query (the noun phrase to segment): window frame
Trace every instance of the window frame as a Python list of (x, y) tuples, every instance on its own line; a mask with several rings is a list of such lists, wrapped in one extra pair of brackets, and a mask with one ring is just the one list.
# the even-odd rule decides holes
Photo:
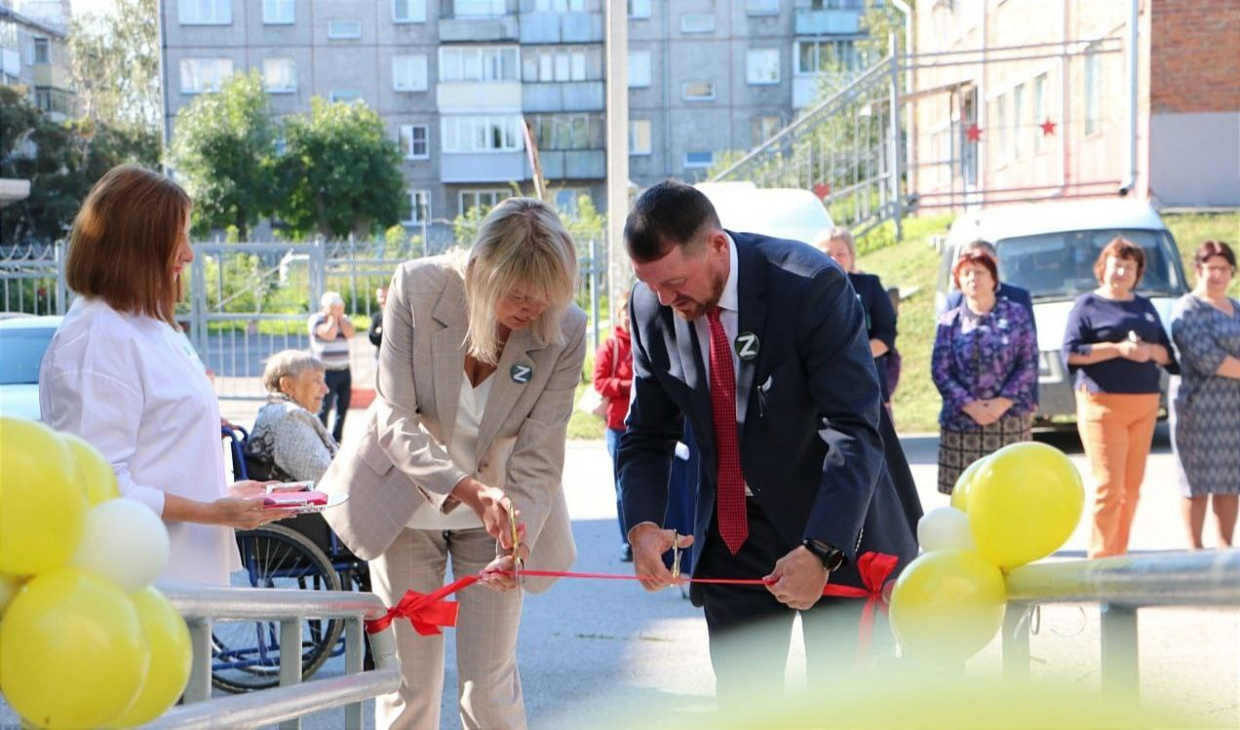
[[(524, 118), (519, 114), (504, 114), (500, 115), (446, 115), (440, 117), (441, 137), (441, 154), (508, 154), (524, 151)], [(486, 139), (489, 145), (481, 149), (473, 145), (463, 146), (460, 141), (467, 137), (476, 142), (480, 139)], [(496, 132), (500, 133), (501, 145), (497, 147), (489, 146)]]
[[(696, 103), (714, 102), (717, 97), (717, 90), (714, 81), (698, 80), (691, 80), (689, 81), (683, 81), (681, 85), (681, 95), (682, 101)], [(689, 87), (696, 85), (708, 85), (710, 90), (709, 96), (690, 96), (688, 93)]]
[(485, 210), (489, 210), (500, 202), (513, 196), (513, 192), (506, 188), (466, 188), (457, 191), (458, 211), (460, 215), (466, 215), (471, 208), (465, 206), (465, 195), (471, 195), (475, 197), (475, 205), (470, 207), (482, 207), (481, 197), (486, 196), (492, 197), (492, 201)]
[[(231, 4), (230, 0), (181, 0), (178, 4), (178, 24), (186, 26), (232, 25)], [(212, 11), (209, 18), (200, 12), (209, 4)], [(194, 8), (193, 17), (187, 19), (188, 8)]]
[[(782, 55), (778, 47), (747, 48), (746, 55), (746, 81), (748, 85), (766, 86), (773, 85), (778, 85), (782, 83)], [(774, 67), (775, 75), (773, 79), (755, 80), (753, 73), (754, 69), (752, 60), (755, 54), (770, 54), (774, 54)]]
[[(462, 46), (439, 46), (438, 51), (439, 70), (438, 81), (442, 83), (464, 83), (479, 84), (502, 83), (520, 83), (522, 79), (522, 61), (520, 45), (502, 45)], [(505, 56), (511, 56), (512, 78), (505, 78), (504, 73), (506, 69)], [(454, 68), (459, 72), (459, 78), (448, 78), (447, 73)], [(499, 71), (495, 78), (487, 78), (490, 71)], [(475, 79), (472, 69), (477, 71)]]
[[(630, 49), (628, 53), (628, 89), (641, 88), (651, 88), (653, 79), (653, 54), (651, 49)], [(635, 83), (635, 79), (638, 75), (633, 73), (633, 67), (634, 59), (645, 58), (645, 64), (644, 83)]]
[[(409, 218), (400, 222), (405, 225), (420, 225), (429, 224), (433, 219), (431, 189), (408, 189), (410, 207)], [(424, 209), (419, 206), (419, 198), (424, 201)]]
[[(327, 21), (327, 36), (329, 40), (358, 40), (362, 39), (364, 30), (362, 21), (360, 19), (342, 18), (338, 18)], [(356, 34), (342, 34), (336, 31), (340, 24), (351, 23), (356, 25), (357, 30)]]
[[(392, 91), (399, 93), (414, 93), (425, 92), (429, 90), (429, 57), (425, 54), (393, 54), (391, 58), (392, 82)], [(398, 81), (401, 75), (398, 70), (398, 66), (402, 61), (410, 63), (413, 68), (409, 75), (412, 81), (411, 85), (403, 86), (399, 85)], [(420, 86), (417, 68), (419, 58), (421, 63), (420, 74)]]
[[(629, 123), (629, 156), (651, 156), (653, 153), (653, 124), (651, 119), (634, 119), (630, 118)], [(646, 128), (646, 145), (645, 149), (639, 149), (633, 141), (636, 139), (635, 128), (643, 123)]]
[[(402, 24), (427, 23), (427, 13), (426, 0), (392, 0), (391, 7), (391, 16), (393, 24)], [(403, 18), (398, 15), (397, 7), (400, 2), (405, 2), (409, 11), (408, 16)]]
[[(296, 21), (296, 0), (263, 0), (262, 7), (262, 21), (263, 25), (293, 25)], [(272, 13), (272, 15), (280, 15), (280, 18), (269, 17), (269, 9), (287, 9), (287, 19), (282, 19), (283, 13)]]
[[(180, 90), (182, 95), (195, 95), (218, 92), (223, 80), (235, 72), (235, 65), (231, 57), (219, 57), (205, 58), (197, 57), (195, 58), (184, 58), (180, 60)], [(203, 85), (193, 88), (186, 88), (185, 81), (187, 64), (194, 64), (199, 66), (199, 71), (194, 75), (200, 82), (204, 77), (201, 72), (202, 64), (209, 63), (218, 70), (219, 64), (227, 64), (228, 72), (216, 74), (214, 87)]]
[[(717, 19), (714, 13), (697, 13), (687, 12), (680, 15), (680, 33), (688, 35), (696, 35), (711, 34), (715, 33), (717, 25)], [(708, 20), (709, 22), (699, 27), (690, 28), (689, 23), (690, 19), (703, 22)]]
[[(263, 59), (262, 72), (263, 76), (264, 90), (270, 94), (291, 94), (296, 93), (298, 84), (297, 79), (296, 60), (291, 57), (269, 57)], [(276, 87), (269, 84), (268, 64), (276, 62), (286, 62), (291, 69), (291, 73), (289, 75), (291, 79), (291, 86), (286, 86)]]
[[(398, 147), (403, 150), (402, 159), (411, 161), (430, 160), (430, 153), (429, 124), (401, 124), (398, 129)], [(424, 150), (422, 154), (417, 154), (418, 142), (415, 132), (418, 129), (422, 130), (421, 144)]]
[[(627, 5), (627, 17), (630, 19), (650, 19), (652, 16), (652, 0), (628, 0)], [(635, 5), (638, 9), (638, 13), (634, 12)], [(641, 11), (644, 7), (644, 12)]]
[[(715, 155), (714, 151), (693, 150), (684, 152), (682, 161), (684, 169), (706, 169), (712, 166), (715, 161)], [(690, 163), (690, 155), (702, 155), (704, 154), (710, 155), (710, 161), (704, 164), (700, 163)]]

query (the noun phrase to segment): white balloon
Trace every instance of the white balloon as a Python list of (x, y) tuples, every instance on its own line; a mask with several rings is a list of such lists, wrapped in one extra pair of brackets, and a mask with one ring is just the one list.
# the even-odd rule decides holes
[(919, 542), (924, 552), (930, 552), (949, 549), (976, 549), (971, 533), (967, 513), (954, 507), (944, 506), (933, 510), (925, 514), (918, 523), (917, 534)]
[(170, 544), (167, 530), (162, 520), (148, 507), (136, 501), (121, 498), (105, 501), (91, 508), (87, 513), (81, 542), (69, 565), (90, 571), (112, 580), (128, 593), (139, 590), (151, 584), (163, 571), (169, 558)]

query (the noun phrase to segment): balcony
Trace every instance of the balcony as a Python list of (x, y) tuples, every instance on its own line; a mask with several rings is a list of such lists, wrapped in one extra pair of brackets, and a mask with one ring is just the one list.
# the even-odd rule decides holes
[(523, 103), (523, 110), (528, 113), (538, 113), (600, 111), (605, 110), (605, 86), (603, 81), (528, 83), (522, 87)]
[(855, 35), (861, 33), (861, 21), (863, 10), (859, 9), (825, 9), (821, 10), (797, 9), (795, 13), (795, 35), (814, 36), (837, 35)]
[(527, 167), (525, 150), (510, 152), (472, 153), (444, 153), (440, 155), (441, 183), (506, 183), (512, 181), (524, 181), (530, 177)]
[(602, 179), (606, 177), (606, 165), (605, 150), (568, 150), (562, 151), (552, 150), (540, 152), (540, 159), (543, 169), (544, 179), (553, 180)]
[(604, 41), (604, 17), (602, 13), (594, 12), (531, 12), (520, 15), (520, 41), (524, 44), (567, 44), (600, 43)]
[(492, 16), (457, 16), (445, 15), (440, 18), (438, 31), (441, 42), (475, 42), (516, 41), (520, 38), (518, 16), (514, 14)]
[(61, 89), (70, 89), (72, 85), (71, 75), (67, 67), (48, 63), (35, 63), (33, 67), (33, 80), (34, 86)]
[(471, 81), (469, 82), (441, 82), (436, 85), (437, 103), (440, 112), (464, 112), (501, 111), (520, 112), (522, 108), (522, 83), (515, 81), (484, 82)]

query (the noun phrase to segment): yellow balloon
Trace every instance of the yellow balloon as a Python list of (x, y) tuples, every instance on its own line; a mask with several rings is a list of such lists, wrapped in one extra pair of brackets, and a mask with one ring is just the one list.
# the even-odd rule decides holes
[(66, 568), (33, 578), (11, 604), (0, 627), (0, 679), (8, 702), (28, 723), (41, 728), (100, 727), (115, 719), (132, 704), (142, 687), (150, 661), (150, 651), (132, 600), (114, 584), (102, 577), (74, 568)]
[(1001, 571), (971, 550), (949, 549), (923, 554), (908, 565), (897, 580), (891, 599), (890, 618), (892, 629), (905, 654), (936, 663), (961, 663), (985, 647), (997, 634), (1002, 624), (1006, 602), (1006, 585)]
[(163, 594), (152, 586), (130, 594), (151, 651), (151, 659), (146, 681), (134, 703), (117, 718), (108, 724), (112, 727), (131, 727), (145, 724), (159, 717), (177, 701), (187, 685), (191, 670), (192, 654), (190, 633), (184, 620)]
[(87, 506), (86, 494), (76, 482), (71, 451), (53, 430), (39, 422), (0, 416), (0, 572), (15, 575), (39, 574), (63, 566), (74, 553), (80, 540)]
[(1035, 442), (1024, 442), (1007, 446), (991, 455), (972, 483), (968, 497), (970, 525), (979, 554), (1003, 569), (1011, 569), (1049, 555), (1061, 547), (1072, 534), (1080, 521), (1084, 504), (1084, 487), (1078, 470), (1063, 453), (1051, 446)]
[(0, 620), (13, 598), (15, 598), (22, 585), (22, 581), (20, 578), (3, 574), (0, 574)]
[(974, 479), (983, 466), (988, 457), (984, 457), (971, 463), (959, 476), (953, 488), (951, 496), (950, 506), (967, 513), (968, 495)]
[(59, 435), (74, 455), (75, 473), (79, 483), (85, 490), (89, 505), (93, 506), (105, 501), (121, 497), (115, 472), (107, 460), (93, 445), (74, 434), (62, 432)]

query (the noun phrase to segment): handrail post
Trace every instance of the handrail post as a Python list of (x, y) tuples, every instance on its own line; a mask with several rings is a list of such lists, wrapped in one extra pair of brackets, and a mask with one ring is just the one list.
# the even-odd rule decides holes
[(1031, 604), (1020, 602), (1012, 602), (1007, 605), (1002, 632), (1002, 661), (1004, 678), (1009, 681), (1024, 681), (1030, 677), (1030, 628), (1028, 622), (1035, 608)]
[(1139, 664), (1137, 608), (1130, 606), (1104, 602), (1101, 607), (1101, 687), (1104, 694), (1135, 699), (1139, 696)]
[(191, 638), (192, 656), (191, 673), (184, 695), (184, 702), (188, 704), (209, 700), (211, 694), (212, 630), (212, 622), (210, 618), (195, 619), (190, 617), (187, 622)]
[[(350, 617), (345, 624), (345, 671), (347, 676), (359, 673), (363, 670), (364, 658), (364, 636), (361, 619)], [(344, 710), (346, 730), (362, 730), (363, 720), (363, 704), (359, 702), (345, 706)]]
[[(297, 618), (290, 619), (286, 618), (280, 621), (280, 657), (279, 676), (280, 686), (285, 687), (300, 684), (302, 680), (302, 629), (301, 620)], [(280, 723), (281, 730), (301, 730), (301, 717), (297, 717)]]

